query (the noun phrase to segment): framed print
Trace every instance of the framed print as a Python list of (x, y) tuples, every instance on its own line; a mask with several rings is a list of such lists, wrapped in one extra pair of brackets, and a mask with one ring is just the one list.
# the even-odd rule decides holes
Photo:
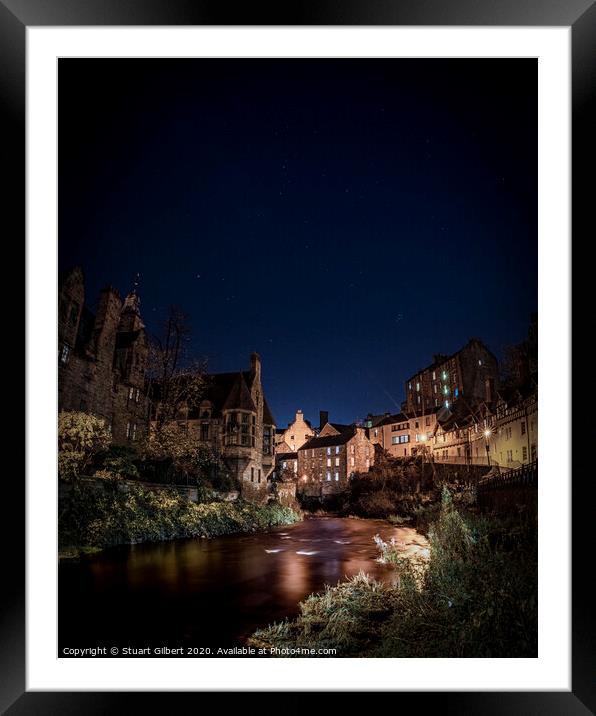
[(444, 701), (463, 712), (582, 713), (595, 706), (585, 563), (587, 499), (571, 492), (571, 220), (578, 236), (587, 224), (588, 186), (570, 176), (585, 167), (594, 37), (594, 5), (443, 6), (350, 5), (276, 11), (184, 3), (63, 5), (1, 0), (2, 48), (11, 144), (7, 160), (14, 196), (6, 205), (26, 235), (27, 414), (26, 541), (10, 578), (3, 638), (3, 706), (9, 712), (117, 709), (123, 692), (399, 691), (402, 697)]

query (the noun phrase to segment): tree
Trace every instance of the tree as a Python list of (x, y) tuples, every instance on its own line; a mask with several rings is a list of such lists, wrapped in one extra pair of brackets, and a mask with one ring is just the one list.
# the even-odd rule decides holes
[(63, 480), (76, 481), (81, 475), (96, 454), (107, 449), (111, 442), (111, 436), (104, 420), (88, 413), (72, 411), (59, 412), (58, 429), (58, 465), (59, 475)]
[(205, 362), (197, 360), (189, 355), (189, 347), (191, 332), (188, 317), (179, 308), (171, 306), (160, 334), (152, 337), (149, 342), (148, 373), (150, 384), (150, 393), (154, 406), (155, 428), (158, 432), (166, 425), (177, 418), (184, 409), (197, 407), (203, 395), (206, 383), (205, 376)]

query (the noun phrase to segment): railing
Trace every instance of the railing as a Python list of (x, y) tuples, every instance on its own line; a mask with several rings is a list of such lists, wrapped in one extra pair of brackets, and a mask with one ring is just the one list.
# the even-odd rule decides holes
[(500, 473), (486, 476), (481, 479), (478, 484), (479, 489), (493, 489), (503, 487), (518, 485), (537, 486), (538, 480), (538, 464), (536, 460), (535, 462), (524, 465), (520, 468), (508, 470)]

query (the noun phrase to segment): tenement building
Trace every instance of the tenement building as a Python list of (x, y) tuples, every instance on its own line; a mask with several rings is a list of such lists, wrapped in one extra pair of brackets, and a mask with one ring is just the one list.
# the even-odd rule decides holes
[(449, 409), (456, 400), (463, 397), (469, 404), (486, 399), (487, 393), (493, 393), (498, 386), (498, 363), (496, 358), (486, 346), (479, 339), (473, 338), (462, 348), (450, 356), (439, 354), (434, 356), (433, 363), (419, 371), (406, 381), (405, 388), (406, 400), (402, 408), (408, 414), (416, 412), (425, 413), (430, 409), (443, 406)]
[(206, 386), (200, 403), (196, 407), (183, 410), (178, 416), (177, 424), (196, 437), (197, 442), (210, 448), (222, 460), (241, 487), (243, 496), (252, 499), (262, 499), (266, 495), (268, 479), (274, 469), (275, 422), (264, 394), (261, 378), (261, 358), (256, 352), (250, 356), (250, 369), (242, 371), (206, 375)]
[(115, 443), (135, 442), (146, 434), (148, 422), (148, 400), (145, 388), (145, 374), (148, 348), (146, 332), (140, 313), (140, 300), (135, 288), (123, 301), (115, 288), (107, 287), (101, 291), (95, 314), (85, 306), (86, 298), (83, 271), (78, 266), (60, 276), (58, 302), (58, 411), (83, 411), (103, 418), (113, 437)]
[(354, 473), (368, 471), (374, 462), (374, 446), (366, 436), (366, 428), (356, 425), (346, 425), (327, 422), (321, 428), (318, 436), (310, 439), (298, 450), (298, 478), (297, 492), (322, 495), (340, 492), (345, 489), (349, 480)]
[(437, 415), (442, 408), (433, 408), (425, 412), (401, 413), (386, 416), (367, 429), (369, 439), (373, 444), (378, 445), (393, 457), (402, 458), (431, 453), (431, 442), (434, 434), (437, 421)]
[(297, 410), (293, 421), (289, 423), (287, 429), (278, 429), (276, 432), (276, 451), (283, 453), (296, 452), (306, 441), (314, 436), (315, 432), (310, 422), (304, 418), (303, 410)]

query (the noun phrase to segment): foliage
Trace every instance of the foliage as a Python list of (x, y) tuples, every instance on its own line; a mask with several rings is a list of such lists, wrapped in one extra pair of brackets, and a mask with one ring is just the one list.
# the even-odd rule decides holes
[(115, 445), (111, 445), (107, 450), (97, 455), (94, 461), (98, 468), (93, 476), (130, 479), (138, 479), (140, 475), (138, 467), (140, 456), (136, 448), (131, 446)]
[(63, 480), (72, 481), (78, 479), (90, 463), (95, 454), (107, 448), (111, 441), (111, 437), (104, 420), (88, 413), (72, 411), (64, 411), (59, 413), (58, 420), (58, 467), (59, 475)]
[(260, 506), (242, 501), (201, 504), (193, 503), (173, 490), (163, 489), (152, 491), (135, 484), (120, 485), (113, 489), (106, 489), (99, 485), (80, 481), (69, 494), (63, 497), (61, 506), (62, 512), (59, 524), (59, 540), (62, 547), (73, 546), (105, 547), (119, 544), (168, 540), (187, 537), (211, 537), (227, 534), (265, 530), (275, 525), (290, 524), (301, 520), (301, 514), (276, 503)]
[(142, 444), (143, 464), (143, 473), (153, 473), (153, 479), (159, 482), (173, 482), (177, 472), (187, 478), (192, 477), (194, 482), (209, 485), (217, 490), (226, 491), (237, 489), (237, 484), (230, 476), (226, 467), (210, 447), (200, 444), (197, 437), (176, 423), (171, 423), (152, 429), (146, 441)]
[(529, 517), (511, 517), (504, 521), (494, 517), (464, 516), (455, 508), (449, 491), (444, 489), (439, 517), (430, 529), (430, 554), (428, 558), (405, 559), (395, 543), (387, 543), (377, 540), (382, 560), (396, 568), (400, 577), (396, 586), (383, 585), (362, 575), (333, 587), (327, 587), (324, 594), (310, 596), (300, 606), (301, 612), (298, 618), (256, 632), (253, 639), (261, 645), (274, 645), (280, 647), (337, 647), (339, 656), (415, 657), (535, 657), (537, 653), (537, 563), (536, 520)]

